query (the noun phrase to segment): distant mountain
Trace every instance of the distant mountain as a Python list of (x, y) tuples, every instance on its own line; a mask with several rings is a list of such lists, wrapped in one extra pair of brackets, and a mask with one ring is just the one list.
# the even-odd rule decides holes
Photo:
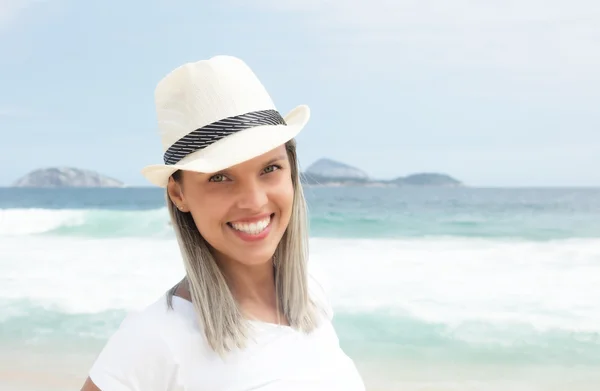
[(367, 173), (360, 169), (340, 162), (325, 158), (318, 160), (308, 167), (301, 175), (302, 182), (309, 185), (338, 186), (347, 186), (351, 185), (370, 186), (462, 186), (462, 183), (456, 179), (448, 175), (440, 173), (417, 173), (404, 177), (400, 177), (390, 180), (380, 180), (372, 179)]
[(391, 181), (399, 185), (405, 185), (428, 186), (460, 186), (461, 182), (445, 174), (433, 173), (421, 173), (417, 174), (410, 175), (406, 177), (401, 177), (397, 178)]
[(107, 177), (93, 171), (69, 167), (51, 167), (49, 168), (37, 169), (18, 179), (13, 185), (15, 187), (28, 187), (51, 188), (74, 187), (124, 187), (123, 183), (115, 179)]
[(303, 180), (309, 184), (321, 184), (326, 183), (330, 184), (334, 183), (354, 183), (365, 183), (369, 181), (369, 177), (367, 173), (359, 169), (349, 165), (329, 159), (324, 158), (316, 161), (307, 168), (303, 174)]

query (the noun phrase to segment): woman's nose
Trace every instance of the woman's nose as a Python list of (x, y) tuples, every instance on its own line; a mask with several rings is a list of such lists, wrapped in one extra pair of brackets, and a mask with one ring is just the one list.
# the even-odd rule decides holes
[(243, 209), (258, 210), (262, 210), (268, 202), (268, 198), (266, 189), (260, 182), (256, 181), (250, 181), (239, 187), (238, 207)]

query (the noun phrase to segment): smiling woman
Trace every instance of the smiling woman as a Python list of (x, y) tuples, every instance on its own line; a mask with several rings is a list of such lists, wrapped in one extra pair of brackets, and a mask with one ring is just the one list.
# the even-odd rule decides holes
[[(215, 174), (208, 174), (189, 171), (178, 171), (168, 186), (169, 198), (178, 206), (180, 211), (189, 212), (192, 216), (202, 216), (194, 222), (201, 235), (219, 254), (222, 263), (229, 259), (239, 259), (245, 265), (259, 264), (272, 256), (289, 223), (295, 194), (293, 177), (297, 177), (296, 169), (292, 172), (285, 145), (283, 145), (260, 156)], [(295, 160), (294, 144), (289, 142), (291, 159)], [(296, 204), (304, 201), (300, 198)], [(300, 189), (296, 194), (302, 194)]]
[(364, 384), (353, 363), (341, 349), (332, 322), (332, 311), (326, 293), (309, 266), (306, 204), (300, 182), (295, 139), (310, 117), (308, 107), (300, 105), (284, 117), (279, 114), (263, 86), (245, 63), (235, 57), (219, 56), (178, 67), (160, 82), (156, 90), (156, 104), (164, 152), (164, 163), (145, 167), (142, 172), (151, 182), (165, 189), (167, 204), (186, 272), (184, 278), (143, 310), (126, 318), (96, 359), (82, 390), (145, 390), (237, 390), (328, 390), (363, 391)]

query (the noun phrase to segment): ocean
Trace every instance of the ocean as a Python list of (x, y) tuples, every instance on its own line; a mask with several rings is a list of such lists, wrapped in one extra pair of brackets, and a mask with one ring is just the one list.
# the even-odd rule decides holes
[[(600, 189), (406, 188), (350, 187), (306, 187), (311, 229), (310, 258), (326, 275), (335, 312), (334, 324), (345, 352), (355, 361), (370, 390), (600, 390)], [(38, 391), (78, 389), (94, 357), (127, 312), (149, 304), (182, 276), (183, 269), (166, 211), (163, 190), (152, 188), (97, 189), (39, 189), (1, 188), (0, 197), (0, 390), (25, 390)]]

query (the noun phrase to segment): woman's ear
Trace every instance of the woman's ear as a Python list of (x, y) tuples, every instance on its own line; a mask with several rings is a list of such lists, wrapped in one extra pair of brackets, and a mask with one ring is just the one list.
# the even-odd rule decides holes
[(167, 187), (167, 191), (170, 199), (173, 203), (180, 211), (184, 212), (188, 211), (186, 206), (182, 188), (181, 184), (170, 177)]

